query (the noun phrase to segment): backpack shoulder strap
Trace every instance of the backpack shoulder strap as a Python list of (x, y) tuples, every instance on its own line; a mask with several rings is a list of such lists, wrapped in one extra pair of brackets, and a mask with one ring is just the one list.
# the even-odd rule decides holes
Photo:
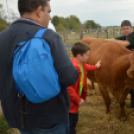
[(46, 28), (42, 28), (44, 29), (41, 29), (36, 33), (34, 37), (38, 38), (42, 38), (43, 34), (48, 30)]

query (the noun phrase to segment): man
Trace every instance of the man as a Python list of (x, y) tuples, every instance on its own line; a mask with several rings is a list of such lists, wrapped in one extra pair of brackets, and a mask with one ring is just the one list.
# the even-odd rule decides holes
[[(121, 44), (126, 47), (126, 48), (130, 50), (134, 50), (134, 32), (132, 32), (132, 28), (131, 23), (129, 20), (124, 20), (123, 22), (122, 20), (121, 26), (121, 30), (123, 34), (124, 35), (118, 38), (112, 39), (107, 39), (107, 41), (111, 41), (117, 43), (117, 44)], [(134, 108), (134, 89), (131, 89), (130, 93), (131, 95), (131, 108)]]
[[(20, 14), (21, 18), (15, 21), (9, 28), (4, 31), (0, 33), (0, 74), (0, 86), (1, 102), (5, 118), (9, 126), (14, 128), (18, 128), (21, 134), (68, 134), (69, 128), (69, 121), (68, 117), (70, 106), (70, 102), (68, 92), (66, 87), (73, 85), (77, 81), (78, 75), (78, 71), (74, 67), (64, 47), (61, 37), (57, 33), (53, 31), (48, 29), (43, 36), (43, 37), (50, 47), (52, 56), (54, 61), (54, 65), (59, 77), (59, 81), (61, 88), (61, 92), (55, 97), (49, 100), (42, 103), (35, 103), (30, 102), (24, 95), (22, 102), (23, 102), (23, 107), (20, 107), (19, 97), (18, 96), (18, 92), (15, 86), (12, 71), (12, 67), (13, 63), (12, 56), (15, 49), (18, 44), (26, 39), (30, 36), (26, 34), (27, 32), (34, 37), (38, 30), (43, 28), (47, 28), (49, 22), (51, 18), (50, 15), (51, 9), (49, 0), (18, 0), (18, 7)], [(41, 87), (44, 88), (46, 87)]]

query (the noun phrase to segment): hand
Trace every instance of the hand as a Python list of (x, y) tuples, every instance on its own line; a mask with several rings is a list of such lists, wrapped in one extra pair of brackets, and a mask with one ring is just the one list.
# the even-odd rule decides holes
[(98, 70), (101, 66), (101, 60), (97, 62), (96, 65), (98, 68)]
[(114, 38), (110, 38), (112, 39), (105, 39), (105, 41), (112, 41), (116, 39)]
[(77, 104), (80, 106), (82, 106), (85, 102), (84, 98), (83, 100), (82, 98), (81, 101)]

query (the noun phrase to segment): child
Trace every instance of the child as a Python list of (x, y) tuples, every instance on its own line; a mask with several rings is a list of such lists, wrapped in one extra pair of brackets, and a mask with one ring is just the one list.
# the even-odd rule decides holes
[(83, 105), (85, 103), (87, 92), (87, 76), (86, 71), (93, 71), (100, 68), (101, 64), (101, 61), (97, 62), (97, 64), (95, 65), (91, 65), (85, 64), (89, 56), (90, 48), (89, 46), (81, 42), (78, 42), (74, 44), (71, 50), (73, 54), (74, 57), (71, 59), (75, 67), (78, 71), (79, 72), (79, 76), (77, 82), (73, 85), (69, 87), (68, 88), (70, 99), (71, 107), (69, 112), (70, 128), (70, 133), (68, 134), (76, 134), (76, 130), (75, 129), (78, 119), (78, 107)]

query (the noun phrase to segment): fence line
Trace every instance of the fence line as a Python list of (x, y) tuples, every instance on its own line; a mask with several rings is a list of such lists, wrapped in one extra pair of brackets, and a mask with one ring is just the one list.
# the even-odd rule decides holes
[[(65, 30), (67, 29), (63, 28), (63, 32), (57, 31), (61, 36), (64, 42), (64, 43), (68, 40), (73, 39), (71, 40), (75, 39), (79, 39), (80, 40), (85, 37), (100, 38), (108, 39), (109, 38), (114, 38), (118, 37), (122, 35), (120, 26), (118, 27), (113, 26), (109, 27), (105, 27), (96, 29), (85, 29), (81, 26), (79, 31), (75, 32), (76, 31)], [(133, 28), (134, 30), (134, 27)]]

